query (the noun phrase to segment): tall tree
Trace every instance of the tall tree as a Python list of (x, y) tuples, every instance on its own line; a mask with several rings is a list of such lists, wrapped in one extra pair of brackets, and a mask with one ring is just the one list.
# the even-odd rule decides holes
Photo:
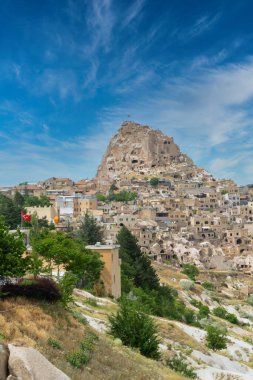
[(4, 223), (3, 218), (0, 218), (0, 275), (6, 277), (21, 276), (25, 273), (28, 268), (30, 259), (28, 257), (24, 257), (24, 253), (25, 249), (23, 235), (18, 231), (14, 233), (10, 233), (8, 227)]
[(76, 236), (80, 239), (87, 244), (94, 244), (98, 242), (103, 242), (103, 232), (101, 228), (97, 223), (95, 218), (87, 213), (86, 213), (84, 217), (79, 230), (77, 231)]
[(12, 199), (2, 194), (0, 194), (0, 216), (2, 216), (3, 217), (5, 222), (11, 229), (15, 229), (20, 225), (21, 221), (21, 217), (22, 207), (14, 202)]
[(136, 287), (140, 287), (144, 289), (159, 289), (159, 281), (155, 271), (152, 266), (150, 259), (146, 255), (141, 252), (140, 248), (137, 243), (137, 240), (127, 228), (123, 226), (120, 231), (117, 237), (117, 242), (120, 246), (119, 252), (122, 260), (122, 286), (123, 290), (127, 291), (129, 287), (129, 283), (127, 279)]
[(13, 199), (14, 203), (18, 206), (23, 207), (24, 205), (25, 199), (21, 193), (16, 191)]

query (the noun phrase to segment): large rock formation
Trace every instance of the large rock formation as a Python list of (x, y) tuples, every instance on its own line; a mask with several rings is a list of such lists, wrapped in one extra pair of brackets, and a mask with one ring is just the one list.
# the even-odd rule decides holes
[(36, 350), (32, 348), (24, 347), (20, 347), (10, 344), (8, 346), (10, 354), (8, 361), (9, 374), (13, 377), (7, 377), (10, 378), (20, 380), (70, 380), (70, 378), (65, 374), (48, 361), (41, 353)]
[(144, 126), (133, 122), (128, 121), (123, 123), (121, 127), (111, 140), (97, 172), (97, 178), (102, 179), (129, 178), (132, 176), (136, 176), (173, 174), (174, 177), (182, 172), (184, 173), (186, 178), (192, 177), (197, 169), (190, 158), (181, 152), (179, 148), (174, 142), (173, 138), (165, 135), (161, 131), (152, 129), (148, 126)]

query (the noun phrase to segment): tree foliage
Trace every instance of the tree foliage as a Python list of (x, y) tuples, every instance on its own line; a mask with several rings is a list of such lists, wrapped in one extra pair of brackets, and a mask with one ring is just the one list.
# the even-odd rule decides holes
[(207, 347), (213, 349), (214, 351), (224, 349), (227, 347), (227, 333), (225, 329), (222, 329), (211, 325), (206, 328), (207, 332), (206, 343), (207, 341)]
[(199, 272), (198, 268), (194, 265), (190, 264), (184, 264), (183, 267), (182, 273), (187, 275), (191, 280), (195, 281), (196, 277), (197, 275), (198, 277)]
[(159, 281), (155, 271), (151, 265), (150, 259), (141, 252), (140, 248), (137, 243), (137, 240), (124, 225), (117, 236), (117, 242), (120, 246), (119, 253), (122, 260), (122, 265), (121, 267), (122, 271), (123, 279), (125, 279), (126, 284), (123, 283), (123, 292), (128, 291), (131, 284), (137, 287), (140, 287), (144, 289), (159, 289)]
[(137, 308), (135, 304), (129, 300), (123, 299), (120, 304), (120, 308), (116, 315), (109, 316), (109, 320), (111, 324), (111, 334), (115, 337), (121, 339), (123, 344), (134, 348), (138, 348), (141, 354), (150, 358), (157, 359), (160, 357), (158, 349), (159, 347), (159, 340), (157, 334), (157, 328), (155, 324), (151, 318), (138, 308)]
[(228, 311), (224, 308), (220, 306), (218, 307), (217, 307), (213, 310), (213, 314), (218, 317), (229, 321), (231, 323), (235, 324), (239, 324), (238, 318), (237, 318), (235, 314), (227, 312)]
[(41, 197), (35, 196), (30, 196), (26, 195), (24, 198), (24, 205), (28, 207), (42, 207), (49, 206), (52, 204), (47, 196), (39, 196)]
[(101, 271), (103, 267), (103, 262), (101, 261), (99, 253), (88, 250), (80, 240), (68, 237), (65, 233), (46, 230), (42, 230), (41, 232), (33, 236), (31, 240), (33, 251), (37, 258), (42, 258), (47, 271), (47, 272), (51, 273), (53, 268), (58, 268), (58, 274), (59, 276), (60, 266), (64, 266), (67, 271), (71, 271), (77, 278), (80, 281), (85, 285), (93, 286), (95, 282), (99, 279)]
[(122, 260), (121, 270), (122, 286), (122, 293), (128, 294), (128, 297), (132, 298), (134, 302), (145, 310), (145, 312), (163, 317), (167, 317), (180, 320), (193, 325), (196, 321), (196, 317), (193, 311), (185, 307), (184, 303), (179, 300), (177, 293), (175, 290), (168, 286), (160, 285), (158, 277), (155, 270), (153, 268), (150, 260), (146, 255), (142, 253), (136, 239), (124, 225), (117, 236), (117, 242), (120, 246), (119, 252)]
[(156, 187), (159, 183), (159, 178), (157, 177), (152, 177), (149, 182), (151, 186)]
[(8, 227), (4, 223), (3, 219), (0, 217), (0, 276), (11, 277), (22, 276), (26, 271), (29, 265), (29, 257), (24, 257), (25, 246), (24, 245), (23, 235), (18, 231), (14, 233), (10, 233)]
[[(19, 202), (17, 198), (14, 197), (14, 200), (2, 194), (0, 194), (0, 216), (2, 216), (3, 217), (6, 224), (7, 225), (12, 229), (16, 229), (21, 223), (21, 213), (23, 210), (22, 206)], [(17, 201), (18, 203), (15, 202)]]
[(97, 243), (98, 242), (103, 242), (103, 235), (102, 228), (97, 224), (96, 220), (93, 216), (86, 213), (81, 223), (80, 229), (79, 229), (75, 235), (76, 236), (85, 243), (87, 244), (91, 244), (92, 245)]

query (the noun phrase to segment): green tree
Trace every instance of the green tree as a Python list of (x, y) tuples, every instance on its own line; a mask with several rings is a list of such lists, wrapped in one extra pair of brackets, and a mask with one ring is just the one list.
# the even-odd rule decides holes
[(30, 196), (26, 195), (24, 198), (24, 205), (28, 207), (42, 207), (47, 206), (47, 207), (51, 205), (49, 198), (46, 196), (39, 196), (41, 197), (34, 196)]
[(135, 304), (129, 300), (123, 298), (120, 304), (120, 308), (116, 315), (109, 316), (109, 320), (111, 324), (111, 334), (115, 337), (121, 339), (123, 344), (134, 348), (138, 348), (141, 354), (148, 357), (155, 359), (159, 359), (160, 355), (158, 350), (159, 346), (159, 341), (157, 333), (158, 333), (157, 328), (151, 317), (145, 314), (144, 312), (137, 308)]
[(80, 229), (77, 231), (76, 236), (80, 239), (87, 244), (95, 245), (98, 242), (103, 242), (103, 235), (102, 228), (97, 224), (96, 220), (93, 216), (86, 213), (81, 223)]
[(227, 333), (225, 329), (222, 329), (211, 325), (206, 328), (207, 332), (206, 343), (208, 348), (210, 348), (214, 350), (214, 351), (224, 349), (227, 347)]
[(117, 202), (123, 202), (134, 201), (137, 197), (137, 193), (135, 192), (131, 192), (124, 190), (122, 190), (122, 191), (116, 194), (111, 195), (109, 196), (109, 200), (115, 200)]
[(159, 178), (157, 177), (152, 177), (149, 182), (151, 186), (156, 187), (159, 183)]
[(121, 266), (123, 279), (125, 280), (125, 284), (122, 282), (122, 288), (123, 292), (129, 290), (124, 288), (124, 284), (128, 288), (131, 283), (135, 286), (140, 287), (144, 289), (159, 289), (159, 281), (155, 271), (152, 266), (150, 259), (141, 252), (140, 248), (137, 243), (137, 240), (124, 225), (117, 236), (117, 242), (120, 246), (119, 251), (120, 256), (122, 260), (122, 264)]
[(208, 317), (209, 313), (210, 315), (210, 311), (208, 307), (209, 306), (204, 305), (200, 305), (199, 309), (199, 313), (198, 315), (199, 319), (200, 319)]
[(75, 243), (77, 247), (73, 254), (70, 255), (68, 262), (66, 266), (66, 269), (77, 275), (79, 286), (84, 287), (92, 288), (99, 280), (101, 272), (104, 266), (104, 264), (98, 252), (95, 252), (85, 248), (84, 243), (75, 239)]
[(239, 324), (238, 318), (237, 318), (235, 314), (227, 312), (228, 311), (224, 308), (220, 306), (218, 307), (217, 307), (213, 310), (213, 314), (218, 317), (229, 321), (231, 323), (235, 324)]
[(29, 257), (24, 257), (24, 253), (25, 249), (23, 235), (18, 231), (14, 233), (10, 233), (8, 227), (4, 223), (3, 219), (0, 217), (0, 276), (12, 277), (24, 275), (28, 268), (29, 264)]
[(0, 194), (0, 216), (3, 216), (5, 223), (12, 229), (16, 229), (21, 223), (21, 217), (22, 207), (14, 202), (12, 199), (2, 194)]
[(70, 271), (77, 276), (77, 279), (87, 286), (93, 286), (95, 282), (99, 279), (101, 271), (103, 267), (103, 262), (101, 261), (99, 253), (91, 251), (85, 248), (83, 243), (77, 239), (70, 238), (65, 233), (46, 230), (43, 230), (31, 238), (33, 253), (37, 258), (42, 259), (46, 264), (46, 268), (49, 273), (51, 273), (53, 268), (58, 268), (58, 278), (60, 273), (60, 266), (63, 265), (67, 271)]
[(23, 207), (24, 205), (25, 200), (22, 194), (18, 192), (15, 192), (14, 198), (13, 199), (14, 203), (18, 206)]
[(38, 254), (38, 257), (42, 257), (44, 262), (46, 262), (46, 268), (47, 272), (51, 274), (54, 267), (58, 267), (58, 277), (59, 275), (60, 266), (68, 261), (71, 254), (73, 255), (73, 245), (71, 248), (71, 239), (66, 239), (64, 232), (50, 232), (47, 230), (43, 230), (43, 231), (31, 237), (31, 243), (34, 254)]
[(105, 195), (99, 193), (97, 194), (96, 195), (97, 200), (102, 202), (106, 202), (107, 199)]
[(199, 272), (198, 268), (194, 265), (190, 264), (184, 264), (183, 267), (182, 273), (187, 275), (191, 280), (195, 281), (196, 277), (197, 275), (198, 277)]
[(76, 276), (73, 273), (69, 272), (65, 272), (64, 276), (59, 280), (59, 287), (61, 295), (61, 302), (65, 308), (68, 308), (69, 303), (73, 302), (73, 291), (75, 287), (77, 280)]

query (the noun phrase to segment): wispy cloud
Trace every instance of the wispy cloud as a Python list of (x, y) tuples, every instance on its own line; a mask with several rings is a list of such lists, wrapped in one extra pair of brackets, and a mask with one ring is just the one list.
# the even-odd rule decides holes
[(112, 34), (114, 26), (116, 20), (115, 15), (112, 10), (112, 0), (94, 0), (88, 4), (90, 4), (89, 12), (88, 10), (86, 20), (87, 23), (89, 36), (89, 43), (85, 46), (84, 51), (85, 54), (92, 55), (97, 52), (97, 49), (103, 48), (107, 53), (111, 48), (111, 44)]
[(187, 27), (181, 27), (179, 26), (174, 29), (171, 34), (171, 37), (176, 38), (181, 41), (184, 42), (188, 42), (193, 39), (203, 34), (212, 29), (216, 23), (217, 23), (220, 18), (222, 14), (221, 12), (217, 12), (217, 13), (213, 15), (211, 14), (207, 14), (203, 15), (197, 19), (194, 23)]
[(122, 22), (122, 27), (125, 27), (129, 25), (140, 13), (144, 6), (145, 2), (145, 0), (136, 0), (130, 7), (128, 10), (126, 15)]

